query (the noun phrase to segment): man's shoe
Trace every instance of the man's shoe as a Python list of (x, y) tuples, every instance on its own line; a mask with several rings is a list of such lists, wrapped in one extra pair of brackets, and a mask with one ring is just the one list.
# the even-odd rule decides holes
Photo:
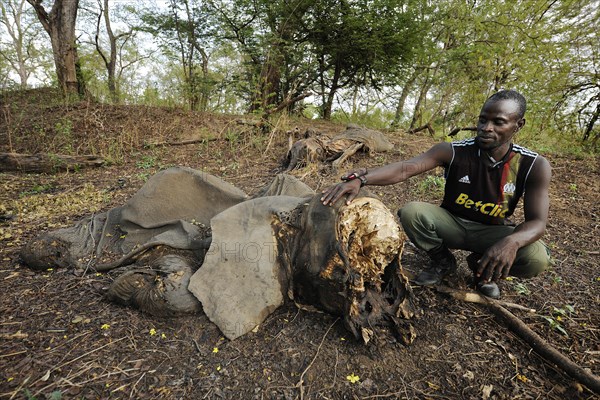
[(413, 281), (416, 285), (423, 286), (433, 286), (441, 283), (442, 279), (449, 274), (456, 271), (457, 266), (455, 257), (445, 246), (440, 249), (428, 252), (431, 259), (429, 266), (421, 272)]
[(486, 283), (480, 282), (478, 277), (474, 275), (477, 273), (478, 265), (478, 261), (482, 254), (471, 253), (466, 259), (468, 266), (472, 270), (476, 284), (476, 289), (482, 294), (487, 297), (491, 298), (496, 299), (500, 297), (500, 290), (496, 282), (492, 282)]
[(491, 282), (487, 283), (478, 282), (476, 285), (477, 290), (482, 294), (487, 297), (494, 299), (496, 299), (500, 297), (500, 290), (498, 286), (495, 282)]

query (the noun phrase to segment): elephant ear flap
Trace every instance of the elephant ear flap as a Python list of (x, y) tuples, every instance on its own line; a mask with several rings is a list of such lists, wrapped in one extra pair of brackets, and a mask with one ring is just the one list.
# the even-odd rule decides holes
[(270, 196), (253, 199), (234, 206), (220, 213), (211, 220), (212, 241), (201, 268), (191, 277), (188, 289), (200, 300), (204, 311), (210, 320), (215, 323), (226, 337), (231, 340), (250, 332), (278, 307), (283, 303), (288, 290), (289, 278), (286, 269), (281, 263), (274, 223), (276, 215), (284, 214), (293, 210), (306, 200), (301, 198), (288, 196)]

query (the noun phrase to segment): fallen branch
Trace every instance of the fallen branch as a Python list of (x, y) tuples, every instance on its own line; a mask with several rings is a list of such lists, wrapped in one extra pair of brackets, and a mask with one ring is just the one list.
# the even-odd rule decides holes
[(453, 137), (459, 133), (461, 131), (475, 131), (478, 129), (475, 127), (455, 127), (449, 132), (448, 136)]
[(8, 153), (0, 153), (0, 172), (5, 171), (10, 171), (43, 173), (51, 173), (59, 171), (72, 170), (76, 170), (88, 167), (98, 167), (103, 165), (105, 161), (103, 158), (94, 155), (74, 156), (44, 153), (32, 154)]
[(281, 103), (276, 107), (271, 109), (266, 110), (265, 113), (266, 116), (276, 113), (301, 100), (312, 95), (311, 91), (286, 100)]
[[(451, 295), (455, 299), (468, 302), (487, 305), (491, 301), (487, 298), (475, 292), (466, 291), (455, 289), (444, 285), (440, 285), (435, 289), (439, 292)], [(531, 313), (535, 313), (537, 311), (534, 309), (528, 308), (518, 304), (504, 301), (502, 300), (493, 300), (497, 303), (505, 307), (517, 309)]]
[(146, 148), (151, 147), (172, 146), (189, 145), (187, 144), (203, 143), (210, 142), (218, 139), (214, 137), (209, 138), (200, 138), (190, 139), (179, 141), (167, 141), (157, 142), (145, 143), (144, 146)]
[(406, 133), (412, 134), (417, 133), (424, 130), (428, 130), (429, 134), (432, 136), (436, 135), (435, 134), (435, 132), (430, 122), (426, 124), (421, 126), (413, 129), (411, 129)]
[(530, 345), (540, 356), (558, 367), (571, 377), (586, 386), (595, 393), (600, 394), (600, 378), (589, 371), (581, 367), (560, 352), (530, 328), (521, 320), (501, 305), (500, 301), (487, 298), (476, 293), (470, 292), (466, 292), (439, 285), (436, 289), (441, 292), (449, 294), (456, 299), (485, 305), (499, 318), (504, 320), (509, 329), (515, 333)]

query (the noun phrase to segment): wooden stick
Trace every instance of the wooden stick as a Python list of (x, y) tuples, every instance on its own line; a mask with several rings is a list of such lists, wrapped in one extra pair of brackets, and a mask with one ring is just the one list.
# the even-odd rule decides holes
[(304, 381), (303, 379), (306, 372), (310, 369), (317, 357), (323, 344), (325, 339), (332, 328), (339, 319), (339, 317), (334, 320), (334, 321), (329, 327), (322, 338), (321, 341), (313, 358), (309, 364), (306, 368), (302, 373), (298, 382), (295, 387), (299, 387), (300, 391), (300, 399), (303, 400), (304, 398), (304, 389), (303, 385)]
[[(468, 302), (487, 305), (490, 300), (484, 296), (480, 295), (479, 293), (455, 289), (444, 285), (440, 285), (435, 288), (439, 292), (451, 295), (455, 299)], [(535, 313), (537, 311), (534, 309), (528, 308), (518, 304), (504, 301), (502, 300), (493, 300), (504, 307), (517, 309), (531, 313)]]

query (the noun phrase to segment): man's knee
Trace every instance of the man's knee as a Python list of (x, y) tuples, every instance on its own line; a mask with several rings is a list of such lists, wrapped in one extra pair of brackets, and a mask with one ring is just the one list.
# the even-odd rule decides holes
[(536, 242), (521, 249), (522, 254), (518, 254), (518, 259), (513, 266), (510, 274), (521, 278), (530, 278), (536, 276), (546, 270), (550, 266), (551, 262), (549, 252), (545, 244), (541, 241)]
[(424, 214), (423, 209), (432, 206), (431, 204), (423, 202), (410, 202), (403, 206), (397, 213), (403, 226), (413, 225), (415, 221), (421, 220)]

